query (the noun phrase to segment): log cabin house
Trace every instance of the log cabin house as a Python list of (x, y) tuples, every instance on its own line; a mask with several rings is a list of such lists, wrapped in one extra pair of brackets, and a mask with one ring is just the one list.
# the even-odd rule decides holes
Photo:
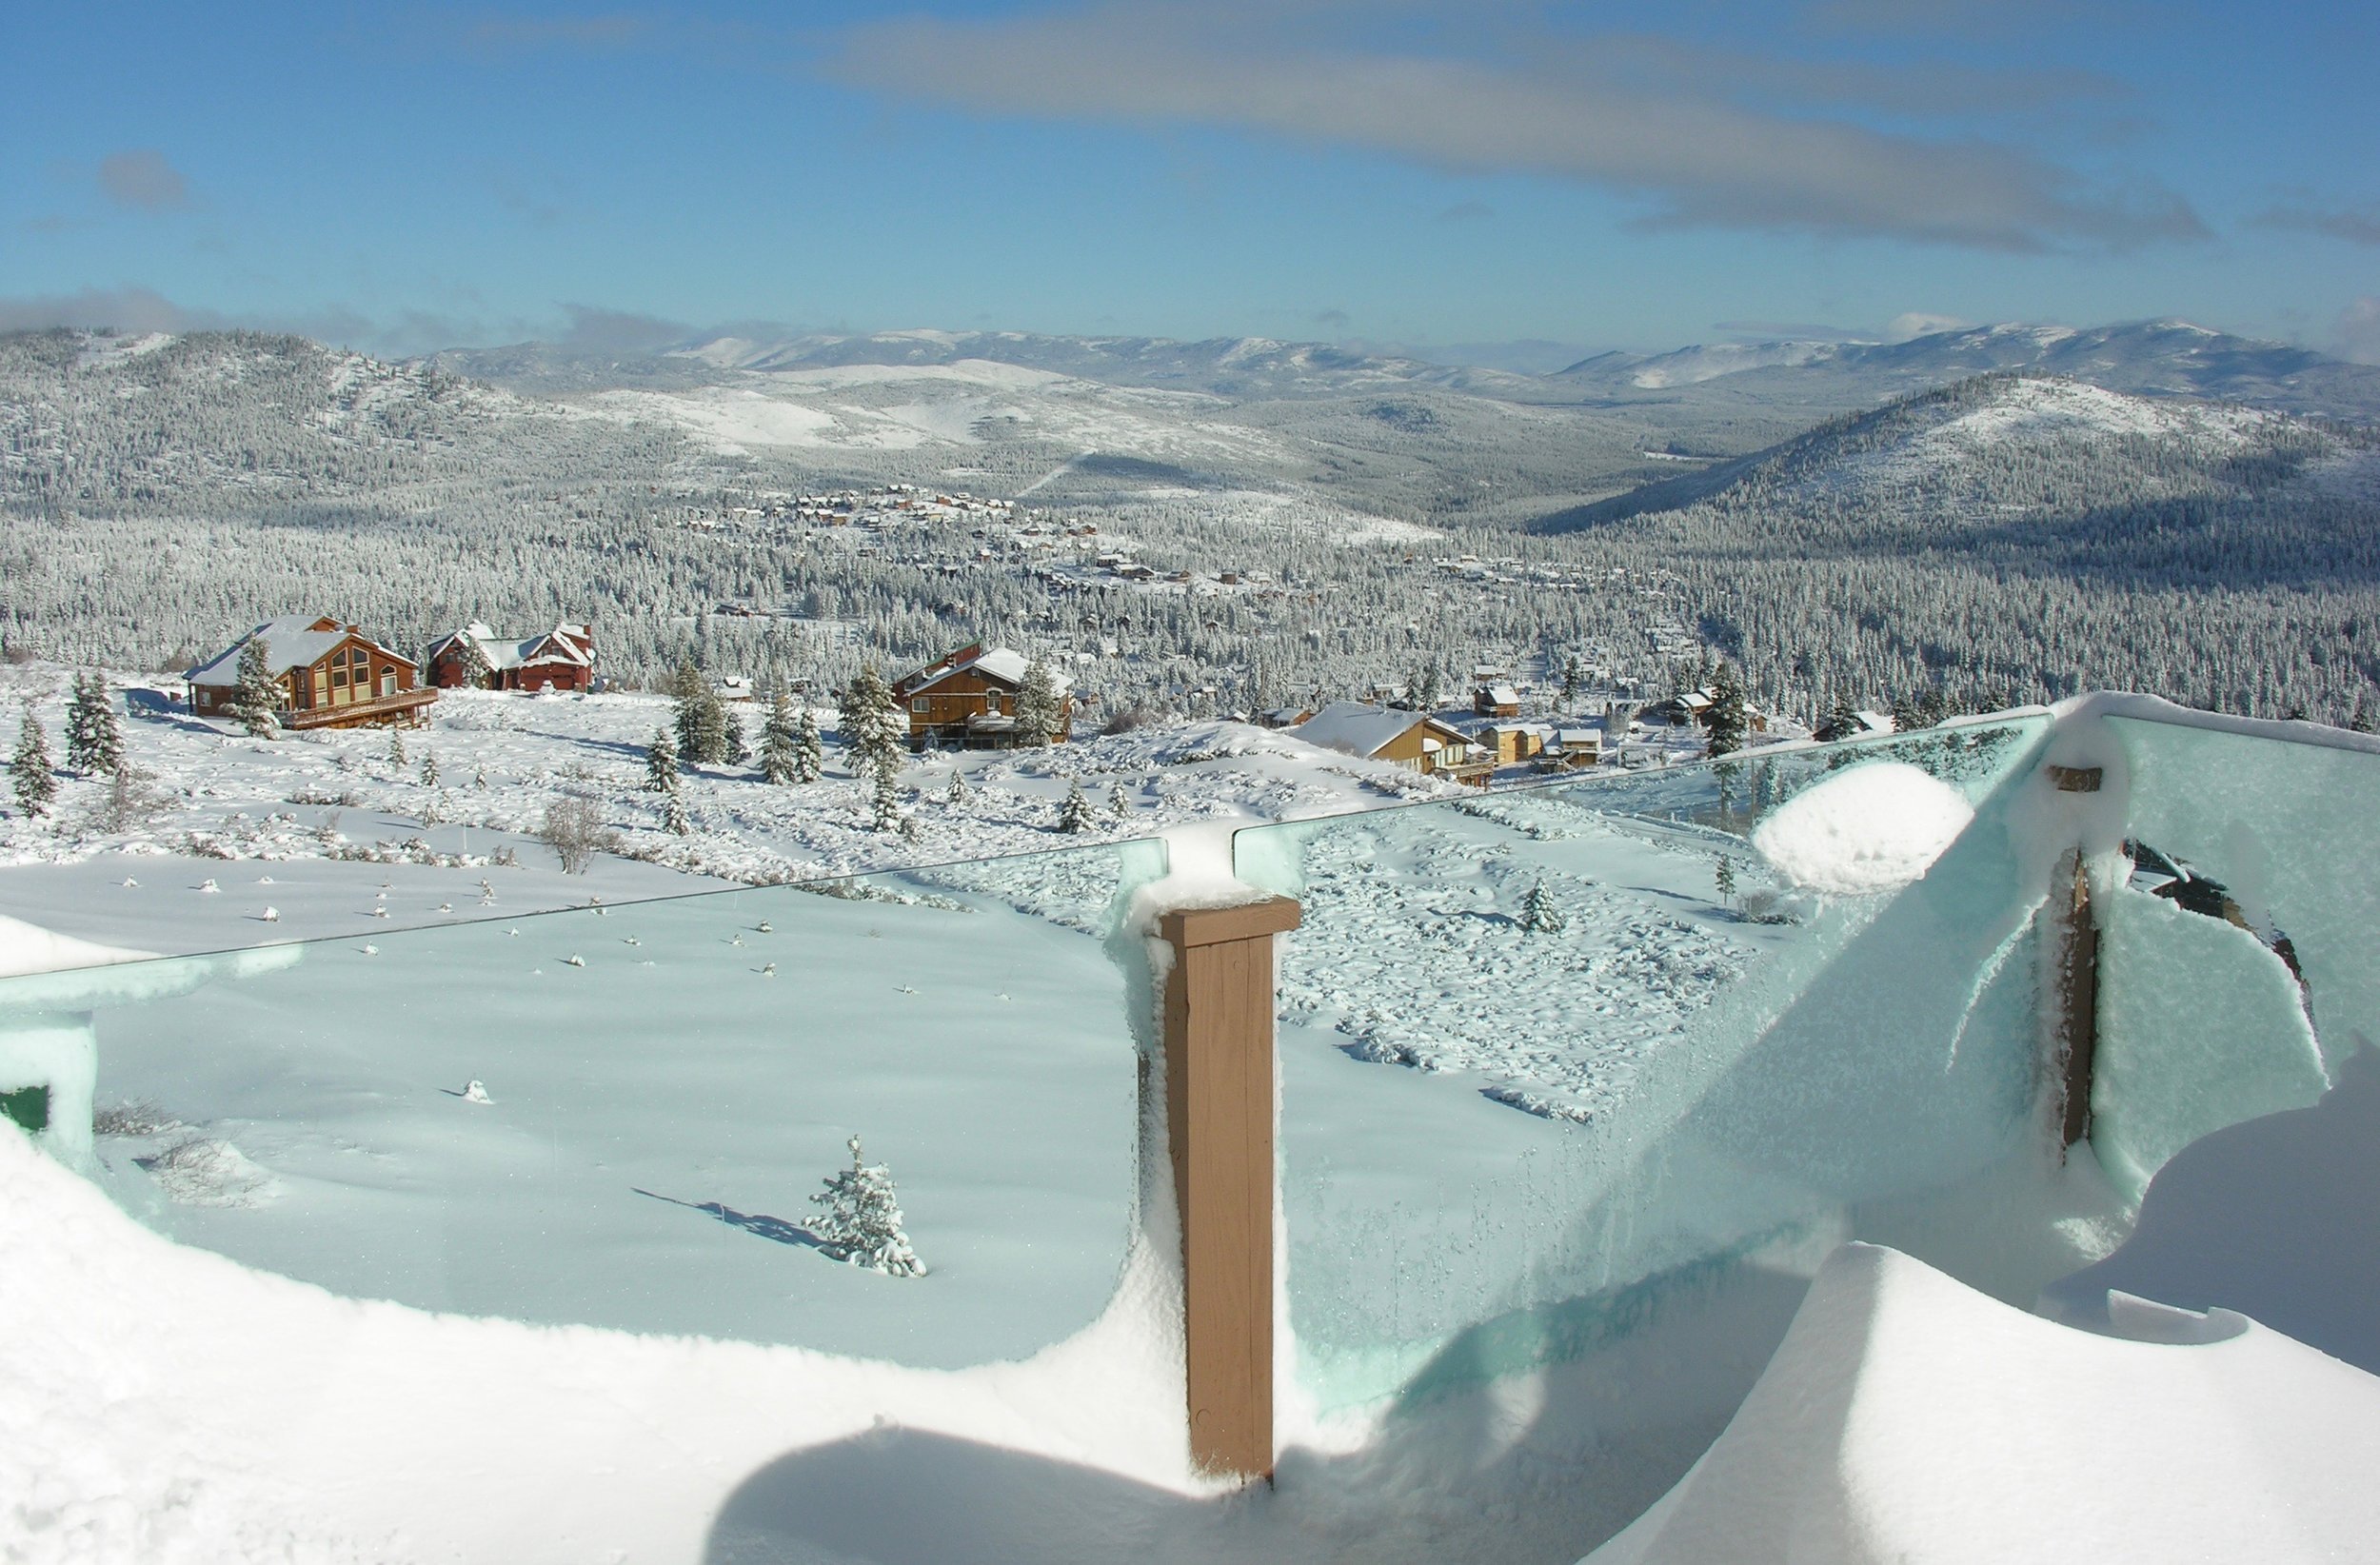
[(443, 688), (469, 687), (535, 693), (549, 690), (582, 693), (593, 688), (594, 638), (591, 624), (564, 622), (546, 632), (522, 639), (500, 636), (483, 623), (474, 622), (433, 644), (424, 658), (431, 684)]
[(1484, 786), (1497, 764), (1493, 755), (1460, 730), (1425, 714), (1355, 702), (1335, 702), (1288, 733), (1313, 744), (1361, 758), (1391, 762), (1425, 775), (1441, 777)]
[(416, 688), (417, 664), (363, 635), (359, 628), (329, 617), (287, 616), (256, 626), (209, 662), (188, 671), (192, 711), (203, 718), (226, 715), (238, 685), (240, 655), (251, 640), (264, 643), (267, 667), (282, 690), (281, 724), (289, 729), (419, 724), (437, 697), (434, 690)]
[[(894, 695), (908, 715), (911, 749), (936, 744), (973, 748), (1007, 748), (1017, 743), (1016, 705), (1030, 663), (1022, 654), (1007, 648), (985, 649), (973, 643), (903, 677), (893, 685)], [(1068, 678), (1052, 670), (1051, 677), (1058, 698), (1059, 726), (1050, 743), (1069, 741), (1075, 704)]]

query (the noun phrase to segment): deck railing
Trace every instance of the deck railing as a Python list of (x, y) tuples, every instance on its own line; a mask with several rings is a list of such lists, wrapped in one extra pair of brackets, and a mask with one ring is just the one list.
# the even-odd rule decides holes
[[(1167, 1268), (1183, 1298), (1184, 1400), (1179, 1413), (1201, 1466), (1253, 1477), (1270, 1471), (1280, 1397), (1315, 1412), (1409, 1405), (1522, 1374), (1575, 1373), (1610, 1448), (1614, 1525), (1668, 1485), (1721, 1427), (1765, 1362), (1819, 1259), (1846, 1238), (1884, 1241), (2020, 1304), (2122, 1234), (2149, 1179), (2182, 1144), (2242, 1118), (2311, 1101), (2358, 1030), (2380, 1037), (2380, 969), (2365, 953), (2378, 914), (2380, 752), (2290, 725), (2217, 724), (2153, 703), (2110, 700), (1875, 741), (1786, 750), (1240, 831), (1236, 905), (1169, 906), (1162, 843), (1134, 843), (517, 919), (475, 921), (0, 982), (0, 1095), (43, 1086), (44, 1137), (147, 1222), (255, 1265), (428, 1308), (772, 1341), (940, 1367), (1024, 1356), (1087, 1325), (1131, 1263)], [(1973, 817), (1922, 874), (1815, 894), (1771, 868), (1764, 827), (1881, 763)], [(827, 1263), (825, 1187), (855, 1136), (895, 1186), (922, 1278)]]

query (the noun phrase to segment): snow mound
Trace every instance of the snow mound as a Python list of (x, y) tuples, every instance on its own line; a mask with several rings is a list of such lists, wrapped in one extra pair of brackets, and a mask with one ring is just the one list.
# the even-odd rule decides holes
[(1850, 767), (1798, 794), (1763, 821), (1753, 835), (1754, 845), (1773, 867), (1798, 885), (1822, 892), (1854, 895), (1892, 890), (1919, 879), (1973, 820), (1973, 808), (1956, 790), (1915, 766), (1896, 762), (1879, 762)]
[(58, 933), (19, 920), (0, 915), (0, 978), (105, 965), (148, 959), (150, 953), (108, 945)]
[(2003, 1305), (1895, 1251), (1854, 1243), (1838, 1250), (1822, 1269), (1774, 1359), (1728, 1429), (1690, 1474), (1647, 1515), (1591, 1556), (1594, 1565), (1806, 1560), (1954, 1565), (2058, 1559), (2313, 1561), (2368, 1557), (2380, 1508), (2368, 1475), (2380, 1454), (2380, 1380), (2235, 1315), (2201, 1318), (2142, 1303), (2132, 1310), (2214, 1330), (2162, 1332), (2163, 1340), (2126, 1340), (2076, 1331)]

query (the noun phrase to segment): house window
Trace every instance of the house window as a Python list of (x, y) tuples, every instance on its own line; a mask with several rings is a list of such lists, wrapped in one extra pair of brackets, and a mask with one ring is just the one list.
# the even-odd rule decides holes
[(396, 692), (396, 672), (391, 668), (382, 668), (380, 675), (379, 694), (384, 697), (393, 696)]
[(931, 703), (928, 698), (919, 697), (913, 699), (911, 703), (911, 712), (921, 714), (929, 712), (931, 708)]
[(334, 663), (331, 666), (330, 678), (332, 685), (337, 688), (345, 688), (349, 683), (348, 669), (344, 663)]

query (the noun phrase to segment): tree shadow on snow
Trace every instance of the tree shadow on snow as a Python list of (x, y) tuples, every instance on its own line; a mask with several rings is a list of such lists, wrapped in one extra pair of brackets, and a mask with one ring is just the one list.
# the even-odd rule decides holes
[(636, 1194), (703, 1213), (722, 1222), (778, 1243), (820, 1249), (822, 1242), (817, 1236), (801, 1225), (770, 1215), (743, 1213), (717, 1201), (696, 1203), (684, 1201), (638, 1187), (631, 1187)]

